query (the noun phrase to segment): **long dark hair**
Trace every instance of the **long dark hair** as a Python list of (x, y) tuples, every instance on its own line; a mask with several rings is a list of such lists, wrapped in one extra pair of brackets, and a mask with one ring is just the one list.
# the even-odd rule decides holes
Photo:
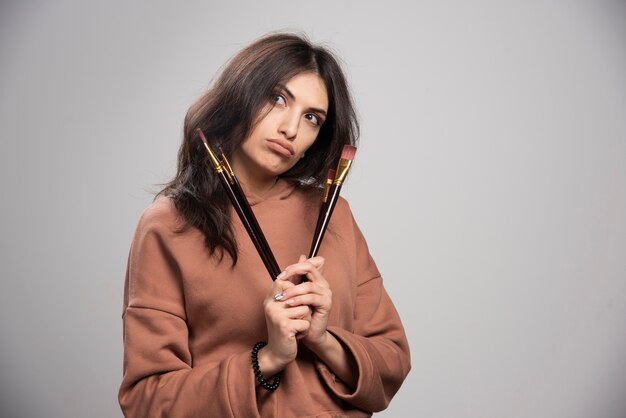
[(206, 246), (211, 254), (218, 252), (221, 259), (225, 252), (232, 258), (233, 266), (237, 261), (237, 245), (231, 226), (229, 201), (210, 165), (207, 154), (198, 137), (197, 128), (202, 130), (213, 147), (221, 146), (227, 156), (231, 155), (247, 137), (275, 92), (277, 85), (286, 83), (289, 79), (298, 74), (308, 72), (317, 74), (325, 83), (329, 101), (327, 116), (314, 143), (296, 165), (280, 176), (298, 187), (313, 187), (321, 185), (325, 180), (327, 170), (335, 165), (345, 144), (356, 145), (359, 132), (359, 127), (346, 79), (336, 59), (328, 49), (314, 45), (304, 36), (288, 33), (277, 33), (262, 37), (242, 50), (230, 60), (210, 89), (191, 106), (185, 118), (183, 139), (178, 155), (177, 175), (157, 195), (169, 196), (186, 223), (183, 230), (191, 226), (197, 228), (204, 234)]

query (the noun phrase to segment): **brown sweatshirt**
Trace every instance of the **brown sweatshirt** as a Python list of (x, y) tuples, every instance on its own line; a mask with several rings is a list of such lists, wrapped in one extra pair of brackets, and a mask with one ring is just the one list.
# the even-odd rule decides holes
[[(239, 262), (233, 267), (228, 255), (221, 262), (205, 248), (203, 235), (195, 227), (177, 233), (182, 221), (171, 200), (162, 196), (145, 210), (140, 219), (131, 246), (126, 276), (123, 318), (124, 330), (124, 375), (119, 394), (119, 401), (125, 416), (139, 418), (175, 417), (364, 417), (385, 408), (410, 370), (409, 348), (399, 316), (383, 287), (381, 277), (345, 200), (339, 200), (319, 253), (326, 260), (324, 274), (331, 286), (333, 301), (328, 327), (353, 357), (358, 367), (358, 381), (355, 389), (348, 388), (327, 367), (301, 344), (296, 359), (285, 368), (279, 389), (271, 393), (256, 384), (250, 360), (251, 347), (258, 341), (268, 340), (262, 302), (273, 283), (238, 217), (232, 212), (233, 226), (239, 248)], [(283, 268), (298, 261), (299, 254), (308, 254), (319, 206), (319, 192), (297, 189), (280, 180), (263, 199), (253, 196), (248, 198), (279, 264)]]

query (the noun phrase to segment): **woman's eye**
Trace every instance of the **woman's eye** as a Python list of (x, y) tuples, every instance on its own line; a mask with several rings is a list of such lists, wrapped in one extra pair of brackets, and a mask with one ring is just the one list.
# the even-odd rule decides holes
[(321, 124), (321, 121), (319, 117), (315, 114), (310, 113), (305, 115), (305, 117), (313, 123), (318, 126)]
[(278, 94), (274, 94), (272, 99), (274, 103), (275, 104), (284, 105), (286, 104), (286, 100), (283, 95)]

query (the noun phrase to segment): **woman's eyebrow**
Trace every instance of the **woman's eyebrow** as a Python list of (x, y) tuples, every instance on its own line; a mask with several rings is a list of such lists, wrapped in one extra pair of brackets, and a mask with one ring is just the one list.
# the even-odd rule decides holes
[(292, 100), (296, 100), (295, 96), (294, 95), (286, 86), (282, 84), (278, 84), (277, 86), (279, 89), (284, 91)]
[[(296, 97), (295, 96), (286, 86), (282, 84), (278, 84), (277, 87), (288, 95), (290, 99), (296, 101)], [(324, 116), (326, 117), (327, 116), (327, 112), (321, 108), (309, 107), (309, 110), (315, 111), (320, 113)]]

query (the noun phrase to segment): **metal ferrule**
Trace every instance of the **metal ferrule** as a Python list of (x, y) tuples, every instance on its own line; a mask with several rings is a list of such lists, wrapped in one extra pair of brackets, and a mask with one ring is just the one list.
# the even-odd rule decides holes
[(351, 166), (352, 160), (342, 159), (340, 159), (336, 172), (336, 176), (334, 181), (333, 183), (338, 186), (341, 186), (345, 179), (349, 171)]
[(325, 189), (322, 201), (324, 203), (327, 201), (330, 188), (333, 182), (333, 179), (327, 179), (325, 185)]
[(221, 173), (223, 170), (222, 164), (220, 162), (217, 157), (208, 145), (207, 143), (203, 142), (203, 144), (207, 151), (209, 155), (211, 162), (216, 173)]
[(232, 169), (226, 156), (223, 152), (221, 155), (221, 161), (222, 165), (230, 183), (234, 185), (234, 177), (235, 177), (233, 169)]

